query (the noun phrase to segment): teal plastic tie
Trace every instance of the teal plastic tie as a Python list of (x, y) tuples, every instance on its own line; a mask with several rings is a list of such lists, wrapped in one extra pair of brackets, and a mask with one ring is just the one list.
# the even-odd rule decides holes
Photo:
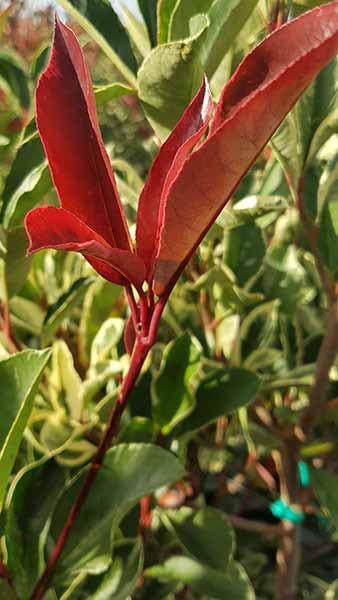
[(301, 487), (305, 488), (309, 486), (310, 482), (310, 474), (308, 466), (304, 461), (299, 461), (298, 463), (298, 467), (299, 479)]
[(293, 510), (291, 506), (287, 505), (280, 497), (270, 505), (270, 509), (272, 513), (276, 518), (286, 520), (298, 525), (300, 523), (304, 520), (304, 513), (301, 511), (297, 511)]

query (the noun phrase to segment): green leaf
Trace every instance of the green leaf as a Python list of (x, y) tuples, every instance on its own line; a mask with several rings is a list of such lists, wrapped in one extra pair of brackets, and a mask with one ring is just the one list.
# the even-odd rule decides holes
[(45, 314), (41, 307), (37, 303), (20, 296), (12, 297), (9, 302), (12, 325), (37, 336), (41, 335), (42, 327)]
[(165, 515), (169, 520), (171, 525), (178, 539), (184, 547), (187, 552), (194, 558), (205, 565), (222, 572), (226, 570), (233, 555), (235, 540), (233, 530), (227, 522), (222, 512), (216, 509), (208, 507), (200, 509), (196, 512), (189, 508), (184, 507), (179, 510), (166, 511)]
[(141, 101), (147, 118), (162, 141), (166, 138), (181, 116), (184, 110), (198, 90), (202, 81), (203, 73), (203, 68), (200, 56), (201, 47), (206, 33), (208, 22), (205, 16), (200, 15), (199, 21), (196, 27), (198, 32), (183, 41), (164, 44), (153, 49), (143, 63), (138, 73), (138, 81), (139, 97)]
[[(112, 532), (126, 512), (142, 497), (150, 494), (159, 488), (181, 478), (183, 474), (183, 468), (175, 456), (159, 447), (145, 444), (121, 444), (109, 450), (105, 458), (104, 465), (97, 475), (90, 494), (80, 512), (60, 557), (55, 576), (57, 581), (69, 580), (77, 573), (83, 571), (99, 574), (106, 570), (111, 560)], [(57, 507), (52, 523), (51, 532), (55, 539), (60, 531), (70, 508), (83, 482), (84, 474), (80, 479), (76, 479), (62, 497)]]
[(321, 149), (324, 145), (329, 139), (332, 135), (338, 132), (338, 108), (335, 108), (335, 110), (331, 111), (325, 119), (321, 123), (315, 132), (313, 136), (308, 154), (308, 162), (315, 159)]
[(177, 2), (177, 0), (158, 0), (157, 5), (157, 44), (163, 44), (169, 41), (169, 25), (171, 16)]
[(30, 102), (30, 93), (28, 79), (21, 64), (20, 57), (12, 50), (5, 49), (0, 52), (0, 76), (6, 80), (12, 91), (18, 98), (23, 109), (29, 108)]
[(176, 581), (191, 586), (193, 590), (200, 594), (205, 594), (210, 598), (221, 600), (254, 600), (255, 596), (254, 591), (244, 570), (238, 563), (232, 562), (226, 574), (221, 573), (202, 564), (192, 559), (182, 556), (173, 556), (167, 559), (163, 565), (158, 565), (151, 567), (146, 570), (146, 575), (157, 578), (163, 581)]
[(259, 378), (253, 373), (247, 370), (239, 368), (225, 368), (214, 372), (199, 385), (196, 395), (196, 406), (193, 412), (184, 422), (182, 428), (183, 432), (193, 431), (203, 427), (215, 420), (220, 416), (228, 414), (248, 405), (256, 397), (259, 387)]
[(243, 198), (234, 205), (233, 208), (234, 213), (239, 216), (247, 216), (257, 217), (271, 211), (284, 211), (288, 206), (288, 202), (284, 197), (276, 195), (266, 195), (254, 194)]
[(108, 102), (127, 95), (132, 95), (136, 94), (136, 90), (133, 88), (122, 83), (115, 82), (107, 85), (94, 87), (94, 93), (97, 107), (101, 107)]
[(0, 379), (2, 383), (1, 417), (0, 422), (0, 443), (1, 447), (0, 456), (0, 508), (3, 503), (8, 480), (22, 439), (23, 433), (32, 410), (36, 391), (43, 371), (50, 356), (50, 350), (38, 351), (29, 350), (21, 352), (0, 362)]
[(50, 519), (60, 493), (65, 483), (65, 470), (59, 467), (56, 463), (51, 461), (47, 462), (44, 460), (23, 469), (15, 481), (8, 510), (5, 534), (8, 557), (8, 567), (13, 576), (13, 583), (21, 600), (28, 600), (36, 582), (44, 567), (44, 548), (47, 536), (46, 526)]
[(81, 278), (75, 281), (70, 287), (68, 291), (61, 295), (57, 302), (50, 306), (44, 319), (42, 335), (42, 345), (47, 345), (55, 332), (61, 324), (65, 318), (69, 316), (75, 306), (76, 306), (82, 301), (86, 291), (93, 281), (91, 277)]
[(203, 55), (203, 62), (207, 76), (211, 78), (223, 59), (226, 53), (236, 40), (238, 34), (242, 29), (257, 4), (258, 0), (214, 0), (208, 12), (208, 16), (210, 21), (210, 25), (204, 42), (202, 51)]
[(189, 388), (189, 381), (194, 376), (200, 365), (201, 350), (199, 346), (187, 333), (172, 342), (167, 346), (164, 354), (160, 372), (153, 386), (153, 417), (156, 423), (162, 428), (162, 432), (167, 435), (177, 423), (181, 421), (186, 415), (190, 413), (194, 405), (194, 400)]
[(189, 22), (191, 18), (199, 14), (207, 13), (213, 1), (214, 0), (194, 0), (194, 3), (189, 0), (178, 0), (171, 15), (169, 27), (168, 41), (182, 40), (190, 36)]
[(338, 119), (337, 111), (338, 91), (337, 81), (338, 77), (338, 59), (334, 60), (322, 70), (308, 89), (302, 96), (294, 108), (284, 121), (272, 140), (272, 145), (282, 165), (284, 170), (292, 184), (294, 190), (297, 190), (305, 168), (316, 156), (321, 147), (333, 133), (337, 131)]
[(237, 343), (234, 349), (234, 354), (237, 361), (240, 362), (249, 356), (259, 348), (270, 348), (273, 344), (275, 340), (279, 313), (279, 307), (280, 301), (278, 299), (268, 302), (264, 302), (255, 307), (246, 315), (241, 324), (239, 334), (237, 337)]
[(116, 14), (110, 4), (107, 0), (58, 0), (58, 2), (73, 19), (78, 22), (83, 29), (98, 45), (118, 70), (125, 78), (130, 85), (134, 87), (136, 82), (134, 74), (137, 69), (136, 61), (133, 55), (128, 37)]
[(2, 265), (0, 264), (3, 279), (2, 286), (0, 282), (0, 291), (3, 298), (6, 301), (20, 291), (24, 284), (28, 273), (31, 261), (31, 258), (26, 256), (26, 250), (28, 246), (28, 241), (26, 232), (24, 228), (17, 228), (7, 232), (6, 237), (6, 253)]
[(140, 54), (142, 58), (145, 58), (151, 49), (148, 32), (143, 22), (140, 22), (130, 10), (126, 7), (121, 7), (123, 15), (124, 25), (128, 32), (130, 37)]
[(149, 36), (152, 46), (156, 46), (157, 31), (157, 24), (156, 3), (154, 0), (138, 0), (138, 5), (142, 14), (148, 30)]
[(129, 543), (118, 546), (114, 548), (114, 556), (112, 565), (107, 572), (99, 578), (90, 578), (89, 584), (86, 588), (87, 600), (125, 600), (130, 596), (135, 589), (143, 568), (144, 556), (142, 540), (138, 539), (135, 544)]
[(22, 225), (26, 213), (40, 202), (49, 191), (53, 188), (53, 184), (47, 163), (44, 162), (32, 169), (15, 191), (8, 203), (4, 215), (3, 223), (6, 228), (12, 228)]
[(72, 420), (73, 419), (79, 421), (81, 416), (82, 408), (81, 385), (81, 380), (74, 366), (74, 361), (73, 356), (65, 342), (62, 340), (56, 340), (53, 345), (51, 368), (51, 373), (49, 378), (50, 392), (50, 396), (54, 398), (53, 406), (57, 405), (61, 398), (64, 403)]
[(311, 469), (310, 476), (311, 474), (311, 483), (322, 509), (334, 528), (338, 530), (338, 498), (337, 493), (338, 479), (337, 475), (326, 470), (320, 469)]
[[(16, 155), (6, 179), (4, 189), (2, 194), (3, 202), (1, 213), (1, 219), (2, 223), (7, 210), (7, 207), (14, 193), (30, 174), (32, 170), (39, 166), (43, 163), (45, 158), (43, 148), (37, 132), (35, 132), (27, 136), (25, 135), (18, 147)], [(28, 124), (26, 131), (28, 130), (29, 126)]]
[(336, 279), (338, 275), (338, 196), (336, 196), (325, 204), (322, 213), (319, 232), (318, 245), (326, 266), (331, 272)]
[(124, 320), (120, 318), (109, 318), (102, 324), (93, 341), (91, 349), (90, 362), (91, 366), (103, 363), (107, 360), (112, 352), (116, 347), (122, 335), (125, 324)]
[(50, 45), (41, 47), (38, 52), (35, 56), (31, 68), (31, 75), (34, 81), (36, 81), (40, 75), (47, 65), (49, 55), (50, 51)]
[(227, 265), (235, 274), (239, 285), (243, 286), (251, 277), (257, 273), (262, 263), (266, 249), (261, 229), (257, 226), (255, 221), (232, 228), (226, 232), (225, 243), (225, 261)]
[(111, 314), (114, 306), (121, 296), (121, 287), (110, 283), (102, 279), (97, 279), (89, 288), (86, 293), (83, 306), (79, 330), (79, 342), (81, 355), (83, 362), (88, 362), (92, 343), (101, 325)]
[(265, 295), (269, 298), (274, 298), (279, 300), (280, 304), (280, 309), (287, 314), (293, 314), (295, 306), (301, 302), (306, 292), (305, 281), (306, 283), (306, 272), (300, 260), (300, 254), (297, 248), (293, 245), (289, 243), (282, 243), (271, 243), (265, 258), (266, 266), (263, 277), (263, 284)]
[(155, 441), (157, 431), (154, 422), (150, 419), (143, 417), (137, 417), (132, 418), (129, 422), (122, 430), (118, 438), (119, 443), (150, 443)]

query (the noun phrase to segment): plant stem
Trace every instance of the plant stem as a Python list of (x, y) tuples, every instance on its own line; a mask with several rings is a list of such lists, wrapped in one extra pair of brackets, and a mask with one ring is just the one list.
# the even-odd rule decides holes
[[(315, 379), (309, 393), (309, 404), (301, 419), (300, 426), (296, 427), (285, 444), (282, 452), (275, 452), (274, 456), (280, 481), (281, 497), (286, 504), (299, 504), (300, 493), (297, 462), (299, 457), (299, 446), (311, 432), (317, 420), (322, 406), (324, 402), (329, 380), (329, 373), (338, 350), (338, 301), (333, 283), (319, 253), (317, 243), (317, 226), (311, 223), (307, 216), (303, 201), (303, 181), (301, 181), (297, 191), (293, 190), (301, 222), (311, 250), (314, 256), (317, 270), (327, 299), (328, 313), (324, 337), (320, 348), (316, 366)], [(277, 566), (275, 600), (296, 600), (297, 586), (300, 562), (300, 549), (299, 532), (300, 526), (283, 519), (281, 525), (283, 534), (280, 539), (277, 551)], [(289, 182), (291, 189), (293, 185)]]
[(299, 185), (298, 190), (294, 191), (295, 199), (301, 222), (303, 226), (311, 251), (314, 256), (317, 270), (324, 290), (327, 298), (328, 304), (330, 305), (335, 302), (336, 297), (333, 283), (323, 264), (322, 258), (318, 250), (317, 241), (317, 227), (309, 221), (304, 205), (303, 198), (303, 189), (304, 183), (302, 178)]
[(146, 357), (152, 345), (147, 338), (137, 338), (134, 348), (128, 373), (123, 381), (120, 393), (115, 407), (112, 412), (103, 437), (86, 476), (78, 496), (73, 505), (69, 513), (65, 524), (57, 539), (44, 571), (37, 583), (29, 600), (42, 600), (51, 576), (55, 569), (57, 562), (66, 543), (73, 525), (80, 511), (86, 500), (103, 462), (105, 454), (109, 447), (112, 440), (117, 434), (121, 417), (126, 405), (129, 394), (133, 388)]
[[(282, 520), (280, 524), (281, 532), (276, 558), (277, 564), (275, 600), (296, 600), (297, 589), (300, 560), (300, 526), (287, 520)], [(289, 505), (293, 505), (298, 504), (299, 492), (298, 469), (297, 465), (298, 443), (290, 439), (281, 451), (274, 451), (274, 458), (280, 482), (280, 492), (282, 500)]]
[(226, 514), (226, 519), (234, 528), (255, 533), (269, 537), (277, 537), (282, 534), (282, 530), (280, 525), (275, 525), (255, 520), (249, 519), (236, 515)]
[(309, 404), (307, 409), (303, 415), (301, 422), (301, 429), (304, 437), (308, 436), (312, 429), (319, 415), (322, 406), (324, 402), (329, 380), (329, 373), (338, 351), (338, 298), (330, 307), (328, 314), (325, 333), (320, 349), (315, 372), (315, 379), (309, 394)]

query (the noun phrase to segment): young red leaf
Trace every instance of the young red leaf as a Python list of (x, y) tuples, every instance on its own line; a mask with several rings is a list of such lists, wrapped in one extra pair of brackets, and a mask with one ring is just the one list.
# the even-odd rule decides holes
[(122, 249), (131, 250), (129, 235), (108, 156), (104, 148), (98, 124), (91, 82), (81, 49), (72, 31), (56, 19), (54, 40), (51, 56), (48, 66), (40, 78), (36, 94), (37, 124), (51, 169), (54, 182), (62, 206), (76, 215), (90, 227), (97, 232), (112, 246), (118, 246)]
[(136, 233), (137, 251), (146, 264), (148, 279), (151, 277), (156, 253), (156, 242), (163, 215), (163, 207), (168, 190), (180, 171), (191, 150), (201, 138), (207, 127), (213, 106), (207, 81), (204, 80), (200, 89), (185, 111), (175, 128), (160, 149), (151, 169), (140, 197), (137, 216), (137, 226)]
[(159, 295), (166, 293), (172, 286), (192, 254), (244, 175), (288, 112), (314, 77), (338, 52), (338, 2), (336, 1), (315, 9), (284, 25), (269, 36), (245, 58), (227, 85), (220, 100), (210, 136), (202, 145), (185, 163), (179, 176), (173, 183), (166, 200), (154, 275), (154, 290)]
[(28, 254), (47, 248), (80, 252), (105, 279), (114, 283), (125, 283), (129, 280), (139, 291), (145, 278), (145, 267), (143, 261), (137, 256), (129, 251), (111, 247), (100, 235), (95, 232), (77, 217), (67, 210), (50, 206), (37, 208), (28, 213), (25, 220), (25, 224), (30, 244), (28, 250)]

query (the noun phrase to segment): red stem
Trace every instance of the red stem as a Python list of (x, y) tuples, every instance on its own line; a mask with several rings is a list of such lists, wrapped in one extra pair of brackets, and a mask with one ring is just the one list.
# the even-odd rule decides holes
[[(132, 390), (149, 351), (155, 342), (160, 319), (169, 295), (169, 290), (166, 295), (162, 296), (150, 312), (146, 296), (140, 296), (142, 319), (142, 331), (137, 335), (128, 372), (123, 381), (116, 405), (113, 410), (102, 439), (85, 478), (78, 496), (69, 513), (65, 524), (57, 539), (53, 550), (49, 558), (45, 569), (33, 590), (30, 600), (42, 600), (51, 576), (55, 569), (57, 562), (66, 543), (73, 525), (82, 507), (86, 500), (103, 462), (105, 454), (118, 431), (121, 417), (126, 406), (129, 394)], [(127, 297), (135, 320), (135, 302), (132, 290), (127, 288)]]
[(56, 542), (53, 550), (48, 560), (45, 570), (36, 585), (29, 600), (42, 600), (50, 578), (55, 569), (58, 560), (70, 533), (72, 527), (82, 507), (86, 500), (98, 473), (102, 465), (105, 454), (118, 431), (121, 416), (126, 405), (129, 394), (133, 388), (146, 357), (151, 347), (151, 345), (143, 339), (138, 338), (135, 344), (131, 360), (129, 371), (123, 381), (120, 393), (118, 397), (117, 403), (112, 413), (105, 432), (82, 486), (78, 496), (69, 513), (65, 524)]

